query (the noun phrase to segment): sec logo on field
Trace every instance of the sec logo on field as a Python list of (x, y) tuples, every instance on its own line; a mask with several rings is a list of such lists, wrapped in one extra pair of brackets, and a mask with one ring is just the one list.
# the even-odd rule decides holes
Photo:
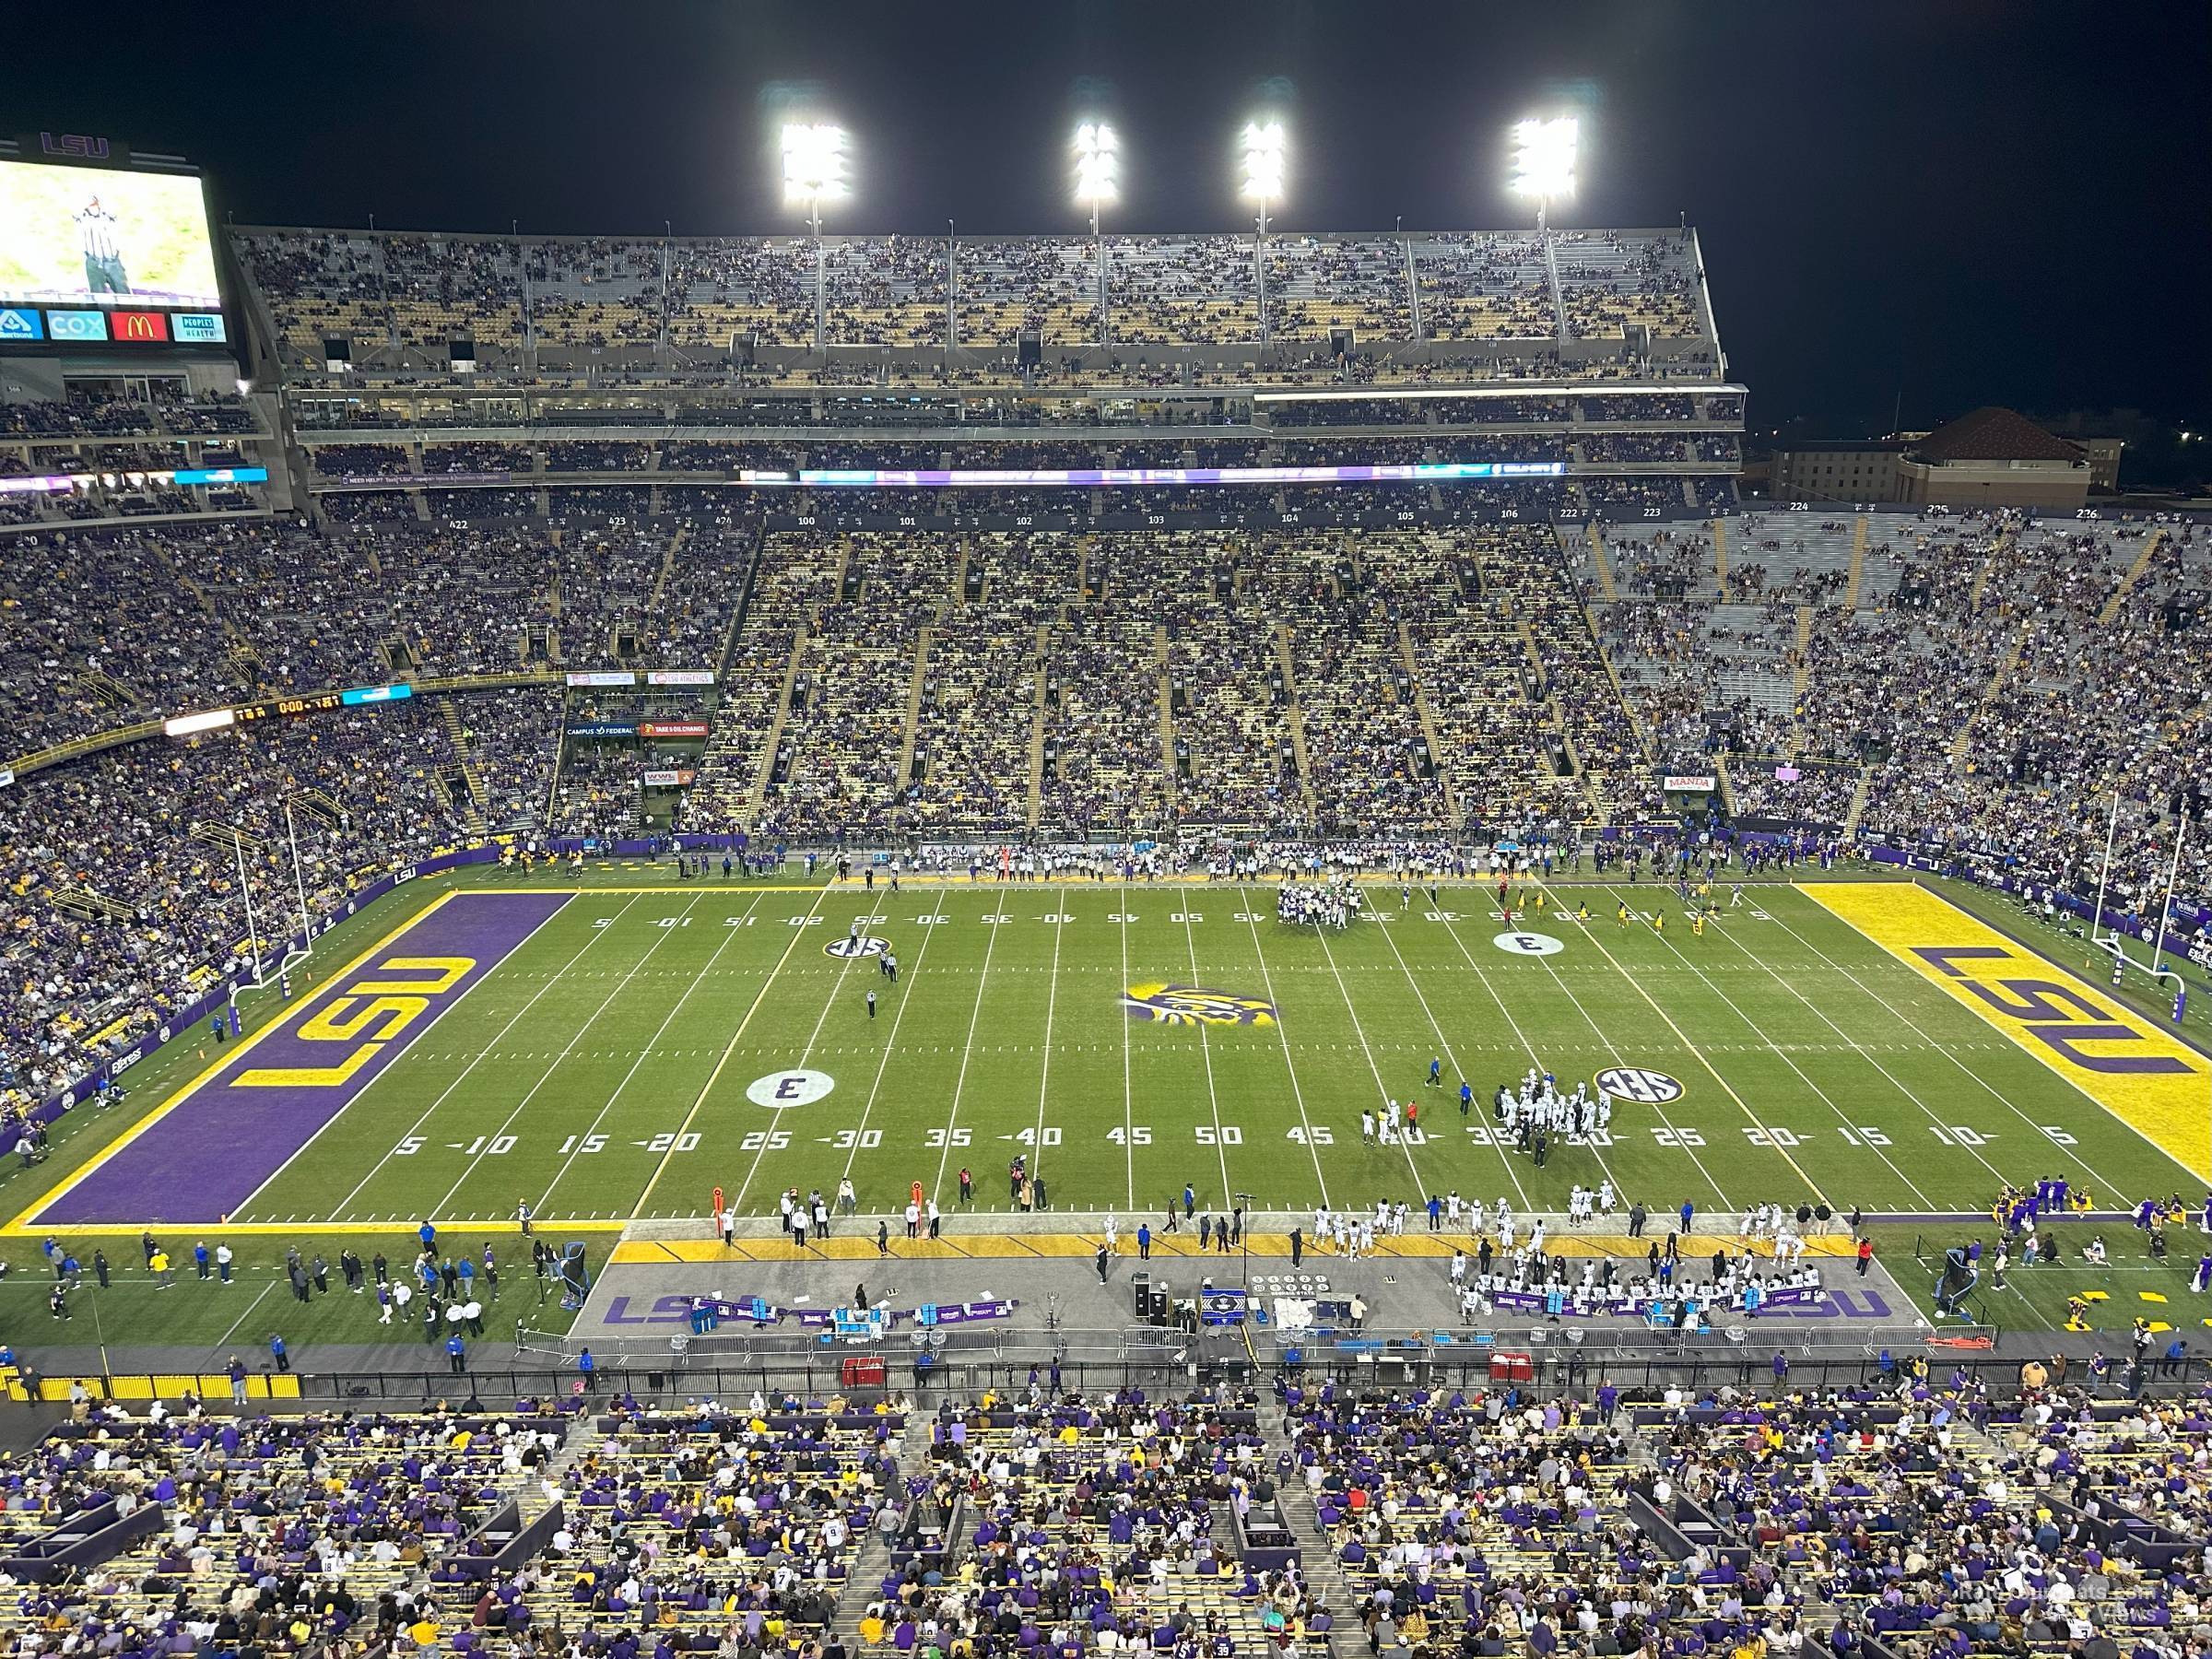
[(1663, 1105), (1680, 1099), (1684, 1093), (1683, 1085), (1671, 1076), (1647, 1068), (1629, 1066), (1614, 1066), (1600, 1072), (1594, 1078), (1595, 1086), (1609, 1096), (1652, 1105)]
[(827, 1073), (795, 1068), (757, 1078), (747, 1088), (747, 1097), (756, 1104), (774, 1110), (808, 1105), (825, 1097), (834, 1088), (834, 1079)]
[(1564, 949), (1563, 941), (1550, 935), (1526, 932), (1507, 932), (1494, 936), (1493, 943), (1497, 947), (1512, 954), (1539, 957), (1559, 953)]
[(889, 942), (884, 938), (867, 935), (843, 937), (833, 940), (824, 947), (825, 954), (836, 958), (851, 959), (883, 955), (889, 947)]

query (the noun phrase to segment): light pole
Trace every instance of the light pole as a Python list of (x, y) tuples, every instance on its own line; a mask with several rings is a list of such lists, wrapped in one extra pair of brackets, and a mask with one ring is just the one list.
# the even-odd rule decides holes
[(1241, 134), (1242, 167), (1241, 196), (1256, 205), (1255, 282), (1258, 297), (1258, 319), (1260, 341), (1264, 347), (1268, 339), (1264, 244), (1267, 230), (1270, 204), (1283, 194), (1286, 165), (1286, 135), (1280, 119), (1248, 122)]
[(1547, 227), (1547, 206), (1553, 199), (1571, 196), (1575, 189), (1579, 140), (1579, 120), (1571, 115), (1548, 119), (1529, 119), (1517, 123), (1512, 129), (1512, 174), (1510, 187), (1514, 194), (1534, 198), (1537, 205), (1537, 226), (1540, 238)]
[(781, 134), (785, 203), (806, 208), (816, 251), (816, 348), (818, 353), (824, 346), (826, 261), (821, 237), (822, 206), (827, 202), (842, 200), (851, 193), (847, 174), (847, 136), (842, 128), (828, 123), (786, 123)]
[(1077, 201), (1088, 208), (1090, 233), (1096, 246), (1098, 272), (1099, 346), (1102, 351), (1108, 345), (1108, 259), (1100, 231), (1101, 206), (1118, 197), (1118, 136), (1107, 123), (1087, 121), (1078, 125), (1073, 139)]

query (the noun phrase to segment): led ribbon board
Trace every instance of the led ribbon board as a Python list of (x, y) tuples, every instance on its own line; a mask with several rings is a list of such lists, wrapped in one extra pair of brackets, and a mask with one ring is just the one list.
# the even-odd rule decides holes
[(1347, 484), (1380, 482), (1437, 482), (1559, 477), (1566, 472), (1563, 462), (1486, 462), (1345, 465), (1139, 469), (803, 469), (796, 473), (742, 469), (739, 481), (750, 485), (819, 488), (1024, 488), (1028, 487), (1115, 488), (1198, 485)]

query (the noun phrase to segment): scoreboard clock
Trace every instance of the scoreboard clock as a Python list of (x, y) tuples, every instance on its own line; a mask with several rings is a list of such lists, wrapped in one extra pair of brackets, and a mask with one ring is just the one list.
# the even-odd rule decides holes
[(275, 716), (289, 716), (336, 709), (343, 704), (342, 693), (334, 691), (308, 696), (277, 698), (254, 704), (239, 706), (235, 711), (236, 718), (241, 723)]

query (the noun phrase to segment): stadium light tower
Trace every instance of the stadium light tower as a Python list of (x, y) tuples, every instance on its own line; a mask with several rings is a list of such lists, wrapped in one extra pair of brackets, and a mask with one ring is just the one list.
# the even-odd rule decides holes
[(1520, 121), (1512, 129), (1513, 171), (1510, 188), (1516, 194), (1536, 200), (1539, 234), (1545, 229), (1548, 205), (1552, 200), (1571, 196), (1575, 190), (1579, 141), (1579, 121), (1573, 116)]
[(1284, 126), (1278, 118), (1247, 123), (1241, 134), (1242, 165), (1241, 195), (1257, 206), (1257, 236), (1254, 246), (1254, 271), (1259, 341), (1264, 348), (1270, 341), (1267, 301), (1265, 245), (1270, 204), (1283, 194), (1286, 166), (1286, 143)]
[(820, 237), (822, 205), (845, 198), (851, 193), (847, 172), (847, 135), (835, 124), (790, 123), (781, 129), (785, 202), (806, 208), (813, 234)]
[(1095, 239), (1100, 233), (1100, 207), (1118, 197), (1118, 138), (1112, 126), (1100, 122), (1085, 122), (1077, 128), (1073, 142), (1077, 200), (1088, 208), (1090, 230)]
[(1096, 244), (1100, 346), (1103, 350), (1108, 345), (1108, 267), (1106, 252), (1100, 232), (1101, 206), (1118, 199), (1118, 137), (1112, 128), (1103, 122), (1087, 121), (1079, 124), (1073, 138), (1076, 195), (1078, 203), (1088, 207), (1091, 237)]
[(1241, 134), (1242, 167), (1241, 196), (1257, 205), (1259, 236), (1265, 238), (1270, 204), (1283, 195), (1286, 166), (1286, 139), (1282, 122), (1273, 119), (1264, 122), (1247, 123)]
[(825, 328), (826, 257), (821, 237), (822, 205), (844, 199), (850, 193), (847, 164), (847, 136), (842, 128), (828, 123), (786, 123), (781, 132), (785, 202), (806, 207), (816, 247), (816, 290), (815, 348), (823, 349)]

